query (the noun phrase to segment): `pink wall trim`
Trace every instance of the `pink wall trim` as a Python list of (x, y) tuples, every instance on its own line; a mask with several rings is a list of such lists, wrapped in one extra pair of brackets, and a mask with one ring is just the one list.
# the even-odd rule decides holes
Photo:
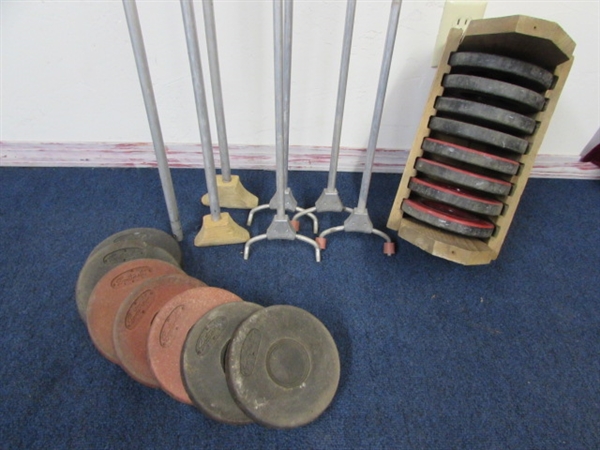
[[(0, 142), (0, 167), (157, 167), (152, 143), (80, 143), (12, 142)], [(600, 179), (600, 168), (591, 163), (580, 162), (578, 156), (538, 155), (531, 176), (538, 178)], [(271, 146), (231, 145), (229, 150), (231, 169), (247, 169), (274, 170), (275, 164), (274, 150)], [(329, 171), (330, 149), (326, 147), (294, 146), (290, 148), (289, 170)], [(169, 144), (166, 151), (171, 168), (203, 168), (201, 148), (199, 144)], [(408, 154), (407, 150), (378, 149), (374, 163), (374, 171), (380, 173), (402, 173)], [(364, 166), (365, 149), (341, 148), (338, 170), (342, 172), (361, 172)], [(218, 152), (215, 148), (215, 161), (218, 168), (220, 160)]]

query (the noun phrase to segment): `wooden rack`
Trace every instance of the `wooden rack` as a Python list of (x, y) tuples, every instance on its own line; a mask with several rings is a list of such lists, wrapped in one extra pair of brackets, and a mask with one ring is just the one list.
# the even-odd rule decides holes
[[(574, 41), (556, 23), (526, 16), (511, 16), (472, 21), (466, 30), (451, 29), (415, 139), (411, 149), (387, 224), (389, 228), (397, 231), (400, 237), (433, 255), (465, 265), (486, 265), (497, 258), (507, 234), (539, 149), (573, 62)], [(501, 214), (490, 219), (495, 225), (494, 235), (486, 239), (466, 237), (433, 227), (408, 216), (401, 210), (402, 202), (412, 193), (408, 186), (411, 178), (417, 175), (416, 160), (424, 154), (421, 148), (423, 140), (430, 136), (429, 119), (437, 114), (433, 104), (444, 90), (441, 80), (452, 70), (448, 63), (451, 55), (457, 51), (482, 52), (506, 56), (535, 64), (552, 72), (555, 78), (554, 85), (545, 92), (546, 106), (542, 111), (531, 116), (537, 121), (537, 127), (532, 135), (525, 138), (529, 141), (529, 150), (517, 159), (521, 166), (517, 174), (506, 179), (514, 185), (508, 196), (498, 197), (505, 205)]]

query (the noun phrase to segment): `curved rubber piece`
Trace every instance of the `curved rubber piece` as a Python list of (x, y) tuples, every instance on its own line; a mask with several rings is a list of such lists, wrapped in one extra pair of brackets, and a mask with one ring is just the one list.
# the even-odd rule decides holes
[(467, 171), (445, 164), (422, 158), (418, 158), (415, 167), (419, 171), (437, 179), (492, 194), (505, 196), (509, 194), (512, 188), (512, 184), (503, 180), (493, 178)]
[(449, 59), (449, 65), (455, 67), (467, 67), (485, 71), (489, 70), (499, 72), (508, 76), (534, 83), (539, 89), (546, 90), (552, 86), (554, 78), (553, 74), (549, 71), (541, 67), (531, 63), (504, 56), (477, 52), (454, 52)]
[(493, 146), (501, 149), (523, 154), (527, 152), (529, 145), (528, 141), (502, 132), (460, 121), (438, 117), (431, 117), (429, 124), (429, 129), (450, 135), (472, 140)]
[(521, 114), (501, 108), (474, 101), (457, 98), (445, 97), (437, 97), (435, 104), (435, 110), (454, 116), (464, 117), (488, 123), (493, 126), (497, 127), (510, 129), (510, 131), (530, 135), (536, 130), (536, 120)]
[(457, 186), (419, 179), (413, 177), (409, 183), (409, 188), (414, 192), (426, 198), (448, 204), (471, 212), (493, 216), (497, 216), (502, 212), (504, 204), (498, 200), (485, 198), (474, 194), (463, 188)]
[(516, 85), (502, 81), (472, 75), (450, 74), (444, 77), (442, 84), (445, 89), (451, 89), (479, 94), (485, 96), (489, 96), (501, 99), (509, 102), (508, 104), (513, 105), (520, 110), (524, 110), (524, 112), (539, 112), (544, 108), (545, 100), (544, 96), (532, 90)]
[(416, 200), (406, 199), (402, 204), (402, 211), (411, 216), (419, 220), (435, 227), (456, 233), (464, 236), (482, 238), (489, 238), (493, 233), (495, 228), (492, 223), (453, 207), (437, 202), (426, 200)]
[(510, 175), (514, 175), (518, 172), (520, 165), (518, 162), (507, 158), (503, 158), (492, 154), (451, 143), (430, 138), (426, 138), (423, 142), (421, 148), (425, 151), (454, 160), (471, 164), (476, 166)]

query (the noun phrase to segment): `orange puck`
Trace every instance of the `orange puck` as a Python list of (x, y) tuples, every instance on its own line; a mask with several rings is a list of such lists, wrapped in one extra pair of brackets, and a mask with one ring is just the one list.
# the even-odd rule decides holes
[(173, 298), (162, 307), (155, 317), (150, 328), (147, 345), (149, 362), (153, 373), (162, 389), (172, 397), (183, 403), (192, 404), (191, 400), (184, 386), (181, 373), (181, 355), (186, 336), (195, 323), (205, 314), (217, 306), (230, 302), (243, 301), (240, 297), (226, 290), (213, 287), (200, 287), (185, 291)]
[(139, 259), (123, 263), (110, 270), (98, 281), (91, 294), (87, 307), (87, 316), (86, 320), (89, 333), (94, 344), (101, 354), (111, 361), (118, 364), (119, 362), (113, 342), (113, 324), (120, 305), (133, 289), (145, 280), (163, 275), (177, 273), (183, 273), (181, 269), (171, 264), (155, 259)]
[(113, 328), (113, 341), (118, 359), (123, 369), (135, 380), (147, 386), (155, 388), (160, 387), (151, 369), (148, 361), (147, 342), (151, 324), (155, 316), (162, 307), (174, 297), (190, 289), (206, 286), (203, 282), (184, 274), (176, 273), (146, 280), (130, 292), (118, 309)]

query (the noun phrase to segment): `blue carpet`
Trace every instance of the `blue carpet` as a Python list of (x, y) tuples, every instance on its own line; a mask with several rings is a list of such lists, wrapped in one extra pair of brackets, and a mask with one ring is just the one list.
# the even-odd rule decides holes
[[(465, 267), (433, 257), (394, 236), (399, 248), (396, 256), (384, 257), (379, 237), (348, 233), (331, 235), (321, 264), (315, 262), (312, 248), (301, 242), (263, 241), (253, 245), (249, 261), (242, 260), (242, 245), (197, 249), (191, 243), (206, 209), (198, 203), (205, 186), (202, 171), (181, 169), (172, 171), (186, 238), (182, 244), (186, 272), (212, 285), (233, 291), (246, 300), (264, 305), (289, 304), (304, 308), (322, 320), (337, 341), (342, 369), (339, 390), (330, 407), (319, 419), (305, 427), (286, 431), (265, 429), (256, 425), (234, 427), (211, 421), (190, 406), (177, 403), (162, 392), (139, 385), (97, 353), (77, 312), (73, 293), (77, 276), (91, 248), (110, 234), (131, 227), (154, 227), (168, 231), (168, 221), (157, 172), (149, 169), (37, 169), (0, 168), (0, 316), (3, 322), (0, 343), (0, 448), (299, 448), (516, 449), (550, 448), (600, 449), (600, 181), (530, 180), (498, 260), (487, 266)], [(384, 229), (400, 175), (374, 174), (368, 209), (375, 226)], [(292, 172), (289, 180), (300, 205), (312, 205), (326, 183), (326, 173)], [(245, 186), (267, 202), (274, 192), (274, 174), (268, 172), (240, 171)], [(338, 187), (345, 204), (355, 205), (361, 174), (340, 173)], [(273, 214), (261, 212), (250, 230), (252, 235), (263, 233)], [(323, 216), (323, 227), (341, 223), (344, 215)], [(245, 223), (246, 211), (230, 211), (237, 223)], [(302, 233), (309, 234), (309, 220), (303, 219)]]

